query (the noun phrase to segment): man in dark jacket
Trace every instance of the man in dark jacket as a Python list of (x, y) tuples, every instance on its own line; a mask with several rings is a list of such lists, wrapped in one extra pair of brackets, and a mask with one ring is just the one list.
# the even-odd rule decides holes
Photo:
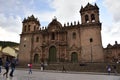
[(8, 78), (8, 74), (9, 70), (10, 62), (9, 58), (7, 56), (6, 61), (4, 66), (6, 71), (3, 75), (4, 76), (5, 74), (7, 79)]
[(12, 58), (11, 63), (11, 69), (10, 76), (13, 77), (13, 73), (15, 69), (16, 63), (16, 59), (14, 58)]

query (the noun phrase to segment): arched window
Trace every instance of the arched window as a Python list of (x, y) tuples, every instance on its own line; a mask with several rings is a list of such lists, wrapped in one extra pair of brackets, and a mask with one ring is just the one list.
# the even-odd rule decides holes
[(34, 56), (34, 63), (38, 63), (39, 61), (39, 56), (40, 55), (36, 54)]
[(74, 51), (71, 55), (71, 62), (75, 63), (78, 62), (78, 54), (75, 52)]
[(51, 36), (51, 39), (54, 40), (55, 40), (55, 33), (53, 32)]
[(88, 15), (85, 15), (85, 22), (88, 23), (89, 23), (89, 19)]
[(36, 26), (34, 26), (34, 32), (36, 30)]
[(76, 40), (76, 33), (74, 31), (72, 35), (74, 40), (75, 38)]
[(91, 14), (91, 21), (94, 22), (95, 22), (95, 15), (93, 14)]
[(93, 39), (91, 38), (89, 39), (90, 43), (93, 42)]
[(28, 25), (28, 31), (30, 31), (30, 25)]
[(26, 24), (24, 27), (24, 32), (26, 32)]
[(36, 42), (39, 42), (39, 37), (36, 37)]
[(57, 50), (55, 46), (51, 46), (49, 49), (49, 62), (56, 62), (57, 60)]
[(26, 47), (26, 44), (22, 45), (25, 47)]

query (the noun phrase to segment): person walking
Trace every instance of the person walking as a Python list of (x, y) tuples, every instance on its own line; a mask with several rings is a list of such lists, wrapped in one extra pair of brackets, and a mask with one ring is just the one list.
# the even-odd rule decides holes
[(12, 77), (13, 77), (13, 73), (15, 69), (16, 65), (16, 59), (14, 58), (12, 58), (11, 63), (11, 71), (9, 75)]
[(107, 67), (108, 74), (110, 75), (111, 71), (111, 66), (109, 64)]
[(41, 71), (44, 71), (44, 63), (42, 61), (41, 66)]
[(9, 70), (10, 62), (9, 58), (7, 56), (6, 61), (4, 66), (6, 71), (3, 75), (4, 77), (6, 74), (6, 78), (8, 78), (8, 74)]
[(2, 58), (0, 58), (0, 74), (2, 71), (2, 64), (3, 66)]
[(66, 70), (63, 64), (62, 71), (62, 72), (66, 72)]
[(32, 63), (30, 63), (28, 64), (29, 70), (29, 74), (32, 74)]

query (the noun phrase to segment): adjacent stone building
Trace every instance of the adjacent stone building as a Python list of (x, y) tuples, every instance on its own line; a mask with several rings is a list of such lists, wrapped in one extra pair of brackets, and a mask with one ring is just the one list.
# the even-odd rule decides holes
[(102, 47), (101, 33), (102, 25), (99, 19), (99, 9), (97, 5), (92, 5), (88, 3), (85, 7), (81, 7), (80, 11), (81, 20), (81, 24), (78, 22), (64, 24), (64, 26), (55, 18), (49, 23), (47, 27), (43, 28), (42, 29), (39, 20), (33, 16), (33, 15), (29, 17), (24, 19), (22, 23), (23, 23), (22, 29), (22, 33), (20, 35), (20, 43), (19, 60), (20, 64), (25, 64), (31, 62), (35, 64), (37, 64), (41, 62), (46, 61), (50, 63), (69, 62), (77, 63), (84, 62), (102, 62), (104, 61), (103, 46)]
[(105, 62), (120, 62), (120, 44), (116, 43), (118, 42), (116, 40), (114, 45), (108, 44), (107, 46), (104, 50)]

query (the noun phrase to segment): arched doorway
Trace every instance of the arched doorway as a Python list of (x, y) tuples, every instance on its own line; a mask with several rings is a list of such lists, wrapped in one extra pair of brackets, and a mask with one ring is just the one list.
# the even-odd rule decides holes
[(71, 55), (71, 62), (75, 63), (78, 62), (78, 54), (75, 52), (74, 51)]
[(39, 61), (39, 56), (40, 55), (36, 54), (34, 56), (34, 63), (38, 63)]
[(57, 60), (56, 55), (56, 51), (57, 53), (55, 46), (51, 46), (49, 49), (49, 62), (56, 62)]

